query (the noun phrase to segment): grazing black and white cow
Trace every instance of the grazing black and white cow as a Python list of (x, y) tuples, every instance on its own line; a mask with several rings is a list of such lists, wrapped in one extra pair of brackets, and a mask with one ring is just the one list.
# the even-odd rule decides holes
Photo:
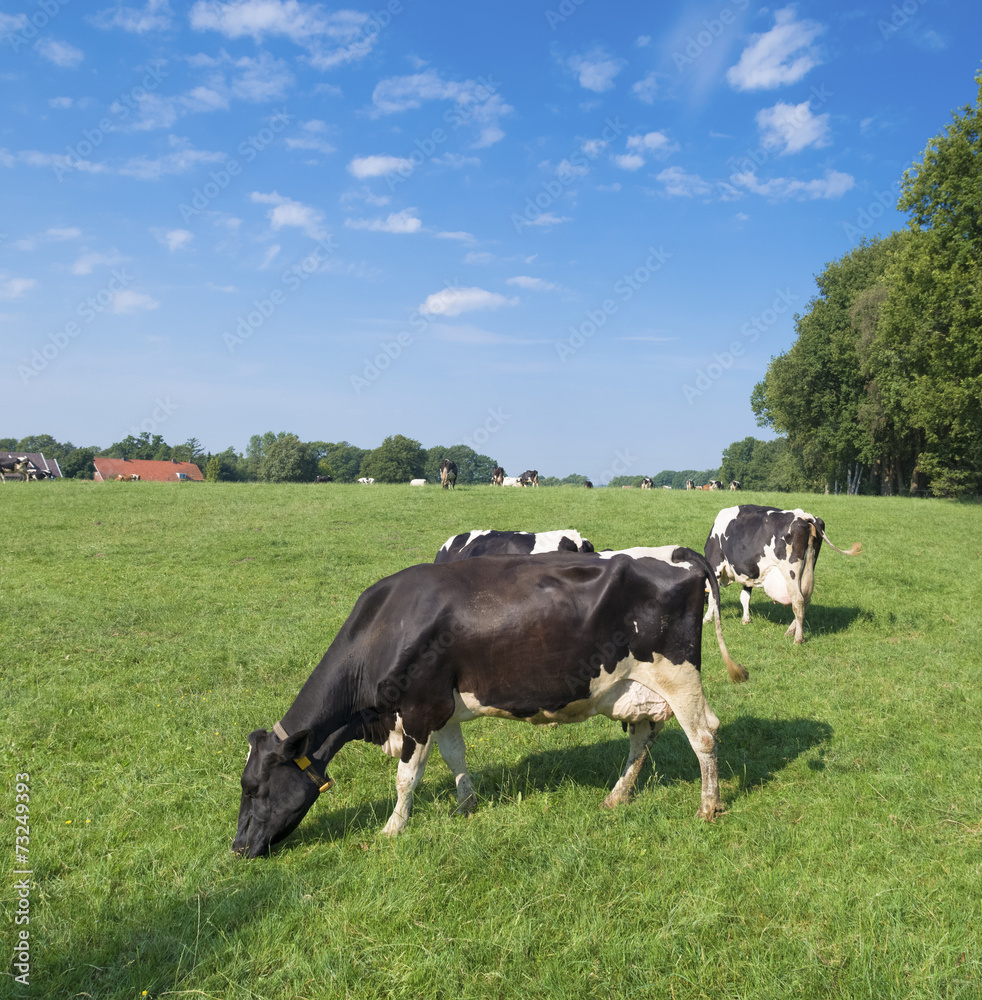
[(505, 487), (522, 487), (523, 483), (521, 477), (512, 477), (504, 476), (501, 484)]
[(736, 491), (742, 489), (742, 484), (736, 480), (732, 480), (729, 485), (730, 491)]
[(527, 470), (519, 477), (522, 486), (538, 487), (538, 474), (537, 470)]
[(499, 486), (503, 485), (505, 474), (503, 467), (497, 466), (492, 471), (491, 484)]
[(439, 471), (442, 489), (455, 488), (458, 471), (457, 464), (453, 461), (448, 459), (442, 459), (439, 464)]
[(690, 479), (686, 481), (685, 490), (693, 490), (696, 488), (693, 480)]
[(583, 487), (586, 488), (590, 489), (594, 488), (594, 486), (592, 482), (588, 479), (583, 483)]
[(641, 482), (640, 487), (642, 489), (653, 489), (653, 480), (648, 477), (644, 477)]
[(855, 557), (863, 548), (858, 542), (848, 551), (837, 548), (827, 537), (823, 520), (800, 509), (790, 510), (747, 504), (723, 509), (717, 516), (705, 546), (706, 556), (722, 587), (734, 581), (741, 584), (742, 623), (750, 623), (749, 605), (752, 588), (760, 587), (776, 602), (793, 607), (795, 619), (784, 635), (794, 634), (795, 643), (802, 643), (804, 617), (813, 592), (815, 566), (823, 538), (837, 552)]
[(319, 475), (315, 477), (314, 483), (327, 483), (333, 481), (330, 475), (323, 476)]
[(370, 741), (399, 757), (396, 806), (382, 832), (391, 836), (403, 830), (434, 739), (456, 780), (460, 813), (472, 810), (476, 801), (467, 767), (460, 723), (486, 715), (540, 724), (580, 722), (600, 713), (633, 727), (628, 765), (604, 804), (613, 806), (628, 799), (651, 740), (674, 713), (699, 760), (703, 784), (698, 816), (710, 821), (722, 812), (716, 750), (719, 721), (706, 700), (701, 679), (703, 602), (708, 585), (719, 647), (731, 680), (746, 680), (747, 673), (726, 651), (718, 617), (718, 583), (704, 557), (689, 549), (667, 546), (639, 554), (579, 555), (555, 553), (532, 559), (520, 556), (412, 566), (367, 588), (290, 708), (270, 732), (260, 728), (250, 733), (234, 851), (251, 858), (264, 854), (296, 828), (320, 794), (332, 786), (327, 767), (346, 742)]
[(375, 480), (373, 477), (362, 477), (357, 479), (357, 484), (364, 484), (369, 485), (374, 484)]
[(595, 551), (594, 546), (575, 529), (560, 529), (543, 532), (504, 531), (485, 529), (461, 533), (451, 537), (441, 547), (434, 561), (440, 563), (451, 562), (483, 555), (538, 555), (543, 553), (559, 551), (589, 553)]

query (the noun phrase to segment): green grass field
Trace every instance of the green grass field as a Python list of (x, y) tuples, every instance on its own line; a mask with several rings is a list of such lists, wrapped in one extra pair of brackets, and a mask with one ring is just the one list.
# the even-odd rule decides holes
[(982, 997), (982, 803), (978, 764), (982, 743), (981, 505), (877, 498), (739, 494), (739, 501), (803, 507), (824, 518), (836, 545), (864, 544), (858, 559), (823, 551), (802, 647), (782, 637), (792, 612), (755, 593), (750, 626), (741, 626), (738, 587), (723, 591), (723, 628), (731, 652), (751, 671), (749, 684), (730, 685), (711, 631), (705, 634), (703, 676), (708, 700), (720, 718), (720, 777), (727, 813), (713, 825), (696, 820), (701, 776), (694, 754), (674, 720), (657, 741), (633, 802), (613, 812), (599, 808), (627, 757), (627, 737), (608, 719), (556, 730), (486, 719), (463, 729), (481, 807), (471, 818), (458, 818), (452, 778), (434, 753), (406, 834), (391, 841), (378, 833), (394, 802), (395, 762), (367, 744), (349, 744), (330, 767), (337, 783), (271, 858), (247, 862), (230, 855), (248, 732), (279, 720), (366, 586), (406, 565), (430, 561), (447, 536), (468, 528), (577, 528), (600, 548), (675, 542), (701, 549), (716, 512), (735, 501), (731, 494), (612, 490), (322, 486), (103, 484), (68, 481), (0, 486), (5, 536), (0, 556), (4, 809), (0, 910), (7, 957), (17, 939), (16, 775), (29, 773), (29, 987), (16, 983), (13, 962), (4, 967), (0, 995), (17, 997), (484, 998), (968, 998)]

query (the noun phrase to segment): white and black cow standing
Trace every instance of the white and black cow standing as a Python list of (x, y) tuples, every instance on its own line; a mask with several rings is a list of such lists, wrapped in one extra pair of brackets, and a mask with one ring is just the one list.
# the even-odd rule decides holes
[(653, 489), (653, 480), (648, 477), (644, 477), (641, 482), (640, 487), (642, 489)]
[(499, 486), (503, 485), (505, 475), (505, 471), (503, 467), (497, 466), (492, 469), (491, 484)]
[(442, 488), (445, 489), (451, 488), (455, 489), (455, 485), (458, 474), (458, 469), (457, 465), (454, 461), (447, 459), (442, 459), (439, 465), (439, 471)]
[(396, 805), (383, 831), (391, 836), (404, 829), (434, 738), (457, 783), (459, 811), (469, 812), (476, 802), (459, 724), (485, 715), (540, 724), (581, 722), (599, 713), (634, 726), (628, 765), (604, 804), (616, 805), (628, 798), (649, 744), (666, 719), (675, 714), (699, 760), (703, 784), (699, 817), (712, 821), (723, 809), (719, 788), (716, 733), (720, 723), (705, 698), (701, 678), (703, 604), (708, 587), (720, 651), (732, 681), (746, 680), (747, 672), (731, 658), (721, 637), (718, 583), (703, 555), (689, 549), (667, 546), (633, 554), (548, 554), (534, 559), (512, 556), (412, 566), (366, 589), (285, 716), (269, 732), (260, 728), (250, 734), (234, 851), (251, 858), (262, 855), (296, 828), (320, 794), (333, 785), (326, 768), (346, 742), (365, 739), (399, 756)]
[(594, 546), (575, 529), (560, 529), (542, 532), (501, 531), (490, 529), (465, 532), (452, 536), (441, 547), (434, 561), (436, 563), (454, 562), (463, 559), (486, 555), (537, 555), (548, 552), (561, 551), (587, 553), (595, 551)]
[(520, 482), (523, 487), (529, 486), (534, 487), (538, 487), (538, 471), (530, 469), (524, 472), (519, 478)]
[(705, 554), (722, 587), (736, 581), (742, 585), (741, 600), (744, 625), (750, 622), (749, 606), (752, 589), (760, 587), (775, 601), (793, 608), (795, 619), (784, 634), (793, 635), (796, 643), (802, 643), (804, 617), (813, 592), (815, 566), (823, 540), (840, 553), (855, 556), (863, 549), (857, 542), (848, 551), (837, 548), (827, 537), (823, 520), (800, 509), (788, 510), (748, 504), (723, 509), (717, 516), (705, 546)]

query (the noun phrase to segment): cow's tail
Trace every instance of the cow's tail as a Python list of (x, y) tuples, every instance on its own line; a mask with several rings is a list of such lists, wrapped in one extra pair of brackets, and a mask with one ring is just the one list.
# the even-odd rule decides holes
[(859, 542), (854, 543), (852, 547), (848, 550), (841, 549), (834, 545), (823, 530), (822, 534), (823, 540), (828, 544), (836, 551), (849, 556), (856, 556), (862, 552), (862, 544)]
[(739, 683), (748, 680), (749, 674), (745, 667), (732, 658), (729, 653), (723, 638), (720, 611), (720, 593), (718, 580), (707, 559), (693, 550), (687, 550), (683, 558), (690, 558), (695, 556), (704, 573), (708, 599), (709, 610), (713, 619), (718, 643), (727, 671), (732, 682)]

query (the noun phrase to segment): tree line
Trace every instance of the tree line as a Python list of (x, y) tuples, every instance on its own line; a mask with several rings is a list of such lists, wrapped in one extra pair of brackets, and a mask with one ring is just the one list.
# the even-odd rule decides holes
[(881, 238), (863, 238), (852, 251), (826, 265), (817, 278), (818, 293), (796, 320), (796, 339), (790, 349), (773, 360), (750, 400), (759, 424), (785, 435), (789, 452), (784, 473), (817, 490), (836, 482), (847, 492), (952, 496), (978, 492), (982, 481), (982, 76), (979, 72), (977, 103), (961, 108), (902, 178), (898, 209), (909, 213), (909, 228)]

